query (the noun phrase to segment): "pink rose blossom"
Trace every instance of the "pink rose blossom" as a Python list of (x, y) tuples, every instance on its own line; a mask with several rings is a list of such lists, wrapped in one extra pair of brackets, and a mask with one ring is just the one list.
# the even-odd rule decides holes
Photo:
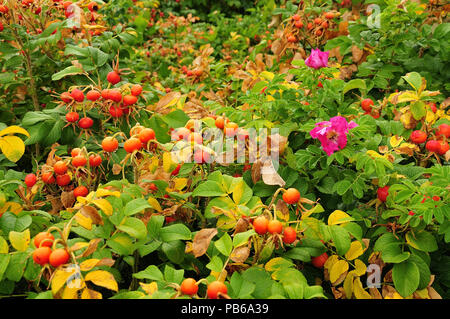
[(347, 142), (347, 134), (349, 130), (359, 125), (352, 121), (348, 123), (344, 117), (340, 116), (336, 116), (331, 118), (327, 121), (320, 122), (315, 124), (316, 126), (313, 130), (309, 131), (312, 138), (317, 139), (321, 142), (323, 150), (326, 152), (328, 156), (332, 155), (334, 152), (342, 149), (346, 146)]
[(329, 66), (328, 65), (328, 63), (329, 51), (322, 52), (320, 49), (312, 49), (310, 56), (305, 60), (305, 64), (310, 67), (316, 69)]

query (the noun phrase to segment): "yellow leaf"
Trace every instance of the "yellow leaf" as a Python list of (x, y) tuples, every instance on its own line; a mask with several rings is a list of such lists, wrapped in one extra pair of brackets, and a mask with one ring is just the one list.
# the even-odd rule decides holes
[(394, 292), (392, 295), (388, 295), (383, 298), (385, 299), (404, 299), (398, 292)]
[(139, 283), (142, 289), (149, 295), (151, 295), (158, 290), (158, 286), (156, 282), (152, 282), (148, 284), (140, 282), (141, 283)]
[(72, 252), (88, 247), (86, 246), (89, 246), (89, 243), (83, 242), (79, 242), (75, 243), (72, 247), (71, 245), (70, 249)]
[(436, 119), (435, 113), (434, 113), (430, 110), (428, 110), (426, 115), (425, 122), (428, 123), (432, 124), (433, 123), (437, 120)]
[(113, 275), (107, 271), (97, 270), (98, 271), (93, 271), (89, 273), (85, 276), (85, 281), (90, 281), (92, 282), (96, 285), (109, 289), (117, 292), (118, 290), (118, 285)]
[(358, 241), (353, 241), (350, 246), (350, 248), (345, 255), (345, 258), (348, 260), (352, 260), (357, 258), (363, 254), (364, 250), (361, 243)]
[(354, 270), (357, 275), (360, 276), (364, 275), (366, 273), (367, 267), (361, 260), (357, 259), (355, 261), (355, 270)]
[(92, 228), (92, 220), (88, 217), (85, 216), (79, 212), (77, 213), (76, 213), (74, 217), (78, 224), (88, 230), (91, 230)]
[(71, 288), (66, 286), (63, 291), (61, 298), (64, 299), (79, 299), (78, 292), (81, 289), (79, 288)]
[(164, 171), (168, 173), (173, 171), (177, 166), (178, 165), (174, 160), (171, 152), (164, 152), (163, 155), (163, 167)]
[(241, 201), (244, 191), (245, 182), (242, 179), (240, 182), (236, 184), (233, 188), (232, 196), (233, 200), (236, 204), (241, 204)]
[(354, 288), (353, 290), (354, 294), (357, 299), (372, 299), (372, 296), (366, 291), (364, 289), (361, 282), (359, 277), (356, 277), (353, 283)]
[(429, 293), (427, 288), (421, 290), (417, 290), (413, 293), (416, 294), (421, 298), (424, 299), (430, 299)]
[(12, 125), (0, 131), (0, 137), (1, 137), (8, 134), (16, 134), (14, 133), (22, 134), (27, 135), (25, 136), (30, 137), (30, 134), (24, 129), (18, 126)]
[(94, 204), (106, 214), (106, 215), (111, 216), (113, 212), (113, 208), (111, 204), (106, 199), (100, 198), (102, 199), (97, 199), (92, 201), (93, 205)]
[(175, 178), (174, 180), (175, 184), (173, 188), (180, 191), (185, 187), (186, 187), (187, 183), (187, 178)]
[(354, 219), (351, 216), (344, 212), (340, 210), (335, 210), (328, 218), (328, 225), (345, 224)]
[(327, 260), (324, 265), (324, 269), (325, 267), (329, 272), (333, 265), (339, 261), (339, 257), (336, 255), (331, 255)]
[(396, 135), (395, 135), (390, 138), (390, 145), (395, 148), (396, 147), (403, 141), (403, 137), (399, 137)]
[(330, 282), (333, 283), (337, 281), (341, 275), (345, 273), (349, 269), (349, 265), (347, 261), (344, 260), (340, 260), (333, 264), (333, 265), (330, 270)]
[(99, 189), (98, 189), (95, 194), (96, 197), (100, 197), (111, 196), (120, 197), (120, 192), (118, 191), (112, 191), (105, 189), (101, 189), (103, 188)]
[(0, 208), (0, 216), (7, 211), (8, 211), (17, 215), (18, 214), (23, 210), (23, 208), (19, 203), (13, 202), (7, 202), (4, 206)]
[(415, 101), (419, 100), (419, 97), (416, 92), (407, 90), (409, 91), (404, 91), (397, 93), (393, 93), (389, 96), (388, 101), (394, 104), (408, 102)]
[(148, 202), (152, 207), (152, 208), (159, 212), (163, 211), (162, 210), (162, 209), (159, 203), (155, 198), (151, 197), (148, 198)]
[(274, 78), (274, 75), (275, 77), (274, 73), (266, 71), (264, 71), (259, 74), (262, 78), (263, 78), (270, 81)]
[(9, 249), (7, 241), (1, 236), (0, 237), (0, 254), (7, 254), (9, 251)]
[(382, 158), (383, 156), (377, 152), (372, 150), (369, 150), (365, 153), (368, 155), (372, 158)]
[(75, 269), (71, 270), (73, 271), (68, 271), (64, 269), (57, 269), (53, 275), (51, 282), (51, 288), (53, 295), (56, 295), (59, 291), (60, 289), (64, 287), (68, 279), (75, 271)]
[(80, 270), (83, 271), (88, 271), (95, 267), (100, 261), (100, 259), (90, 259), (83, 261), (80, 265)]
[(151, 160), (149, 165), (148, 168), (151, 173), (154, 173), (158, 167), (159, 165), (159, 158), (157, 156), (153, 156)]
[(349, 272), (344, 281), (343, 286), (345, 294), (347, 299), (351, 299), (352, 297), (354, 288), (353, 287), (353, 283), (355, 276), (355, 275), (352, 270), (351, 272)]
[(177, 104), (177, 108), (182, 109), (183, 109), (183, 108), (185, 104), (186, 98), (187, 100), (187, 95), (182, 95), (178, 101)]
[(28, 247), (30, 243), (30, 231), (31, 230), (27, 229), (25, 231), (21, 232), (10, 231), (9, 235), (9, 239), (11, 243), (11, 244), (16, 250), (21, 251), (25, 251)]
[(9, 161), (16, 162), (21, 158), (25, 151), (25, 146), (23, 140), (16, 136), (5, 136), (0, 138), (0, 148), (3, 153)]
[(81, 298), (84, 299), (102, 299), (102, 294), (96, 291), (86, 288), (85, 290), (84, 288)]

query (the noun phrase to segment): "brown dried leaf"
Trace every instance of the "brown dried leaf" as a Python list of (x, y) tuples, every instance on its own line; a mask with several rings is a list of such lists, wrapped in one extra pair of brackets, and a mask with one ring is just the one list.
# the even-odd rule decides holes
[(97, 239), (93, 239), (89, 242), (89, 246), (88, 247), (83, 253), (80, 257), (82, 258), (90, 256), (91, 254), (95, 252), (101, 240), (100, 238), (95, 238)]
[(444, 109), (448, 107), (450, 104), (450, 97), (448, 97), (443, 101), (442, 101), (440, 105), (440, 109)]
[(331, 287), (332, 292), (336, 300), (337, 299), (345, 299), (345, 292), (343, 288), (341, 287), (340, 287), (337, 289), (333, 287)]
[(429, 295), (431, 299), (442, 299), (442, 298), (438, 292), (437, 294), (437, 292), (434, 288), (430, 287), (427, 287), (428, 292), (428, 296)]
[(271, 159), (270, 158), (264, 162), (261, 171), (262, 178), (264, 183), (268, 185), (278, 185), (282, 188), (285, 184), (285, 182), (282, 178), (276, 171), (274, 167)]
[(356, 46), (352, 46), (351, 50), (352, 54), (352, 61), (356, 63), (357, 65), (360, 62), (363, 56), (364, 52), (364, 50), (360, 49)]
[(287, 221), (288, 219), (289, 221), (289, 209), (287, 205), (283, 200), (279, 199), (278, 200), (276, 204), (276, 210), (280, 212), (282, 212), (281, 213), (283, 217), (282, 219)]
[(233, 234), (233, 236), (238, 233), (244, 232), (247, 231), (249, 224), (249, 223), (248, 219), (241, 218), (237, 221), (236, 225), (235, 230)]
[(103, 225), (103, 220), (101, 216), (98, 212), (97, 209), (91, 206), (84, 206), (78, 211), (83, 215), (91, 219), (93, 224), (99, 225)]
[(252, 164), (251, 174), (252, 180), (254, 184), (261, 179), (261, 174), (262, 162), (259, 160), (258, 160)]
[(205, 228), (196, 233), (193, 240), (193, 245), (192, 249), (195, 257), (199, 257), (206, 253), (212, 239), (218, 232), (216, 228)]
[(72, 191), (68, 192), (64, 191), (61, 194), (61, 200), (62, 204), (66, 209), (69, 208), (73, 207), (73, 206), (75, 202), (75, 198)]
[(371, 288), (369, 288), (369, 292), (373, 300), (374, 299), (382, 299), (382, 297), (378, 289), (373, 287)]
[(250, 254), (250, 250), (248, 246), (235, 247), (230, 256), (230, 258), (231, 260), (237, 263), (241, 263), (245, 262), (248, 258)]
[(121, 173), (122, 169), (122, 166), (118, 164), (113, 164), (112, 171), (113, 175), (117, 175)]
[(166, 107), (170, 103), (176, 99), (177, 100), (181, 97), (181, 93), (176, 91), (172, 91), (163, 96), (157, 103), (156, 106), (157, 109)]

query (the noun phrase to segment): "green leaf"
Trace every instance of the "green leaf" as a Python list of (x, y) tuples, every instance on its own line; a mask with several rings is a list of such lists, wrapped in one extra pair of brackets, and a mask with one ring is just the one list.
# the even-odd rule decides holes
[(418, 91), (422, 84), (422, 78), (420, 74), (416, 72), (411, 72), (409, 73), (408, 73), (404, 76), (402, 76), (403, 79), (411, 85), (414, 89), (414, 90)]
[(170, 128), (177, 128), (185, 126), (185, 125), (190, 118), (186, 114), (185, 112), (179, 109), (175, 109), (177, 110), (171, 112), (163, 117), (163, 120), (168, 124)]
[(225, 233), (221, 238), (214, 243), (216, 248), (218, 249), (220, 253), (221, 253), (225, 256), (229, 256), (231, 254), (233, 247), (233, 243), (231, 238), (228, 233)]
[(52, 80), (55, 81), (59, 80), (66, 76), (80, 74), (84, 73), (82, 72), (84, 71), (80, 68), (75, 66), (70, 66), (52, 75)]
[(134, 250), (133, 240), (132, 239), (128, 234), (124, 233), (117, 233), (107, 240), (107, 246), (109, 247), (119, 254), (123, 256), (127, 256), (132, 254)]
[(219, 196), (223, 196), (227, 194), (223, 188), (220, 184), (214, 181), (206, 181), (202, 183), (197, 187), (196, 187), (192, 194), (193, 197), (199, 197), (197, 196), (208, 197)]
[(179, 264), (183, 262), (185, 256), (185, 245), (182, 241), (178, 240), (174, 240), (176, 241), (167, 242), (163, 243), (161, 247), (162, 250), (169, 260), (173, 262), (174, 263)]
[(354, 79), (346, 83), (343, 89), (343, 94), (344, 94), (351, 90), (356, 88), (360, 90), (361, 91), (366, 91), (367, 88), (366, 85), (365, 81), (361, 79)]
[(190, 240), (192, 236), (191, 231), (185, 225), (181, 224), (174, 224), (162, 228), (160, 231), (160, 237), (162, 241), (167, 242), (178, 240)]
[(333, 188), (335, 189), (338, 194), (342, 196), (344, 194), (350, 189), (352, 183), (348, 180), (341, 180), (335, 184)]
[(184, 276), (184, 269), (181, 269), (177, 270), (172, 267), (168, 265), (166, 265), (164, 269), (164, 277), (166, 282), (172, 283), (181, 284), (182, 281)]
[(223, 267), (223, 263), (222, 259), (218, 256), (213, 256), (210, 261), (205, 267), (213, 271), (221, 273)]
[(252, 229), (245, 232), (241, 232), (236, 234), (235, 235), (233, 238), (233, 246), (234, 248), (238, 247), (247, 243), (249, 238), (257, 233)]
[(139, 213), (143, 212), (148, 208), (152, 208), (146, 200), (142, 198), (138, 198), (131, 201), (126, 204), (124, 209), (124, 213), (126, 216), (130, 216)]
[(298, 248), (294, 248), (290, 249), (287, 253), (284, 254), (284, 257), (287, 257), (292, 259), (299, 260), (305, 262), (309, 262), (311, 259), (311, 257), (307, 249), (300, 247)]
[(233, 274), (230, 279), (230, 286), (232, 291), (230, 296), (237, 299), (248, 299), (251, 295), (255, 289), (256, 286), (253, 283), (243, 280), (242, 276), (237, 272), (233, 272)]
[(422, 101), (416, 101), (410, 106), (411, 112), (415, 120), (420, 120), (425, 116), (426, 116), (427, 111), (425, 103)]
[(12, 255), (6, 254), (0, 254), (0, 281), (1, 283), (4, 274), (7, 268), (10, 261), (10, 259)]
[(400, 263), (406, 260), (410, 257), (410, 253), (408, 252), (402, 252), (401, 248), (399, 243), (392, 243), (384, 245), (381, 251), (381, 256), (384, 262), (389, 263)]
[(129, 234), (131, 236), (138, 239), (145, 239), (147, 235), (147, 229), (144, 223), (139, 219), (133, 217), (129, 217), (127, 218), (126, 218), (125, 222), (118, 226), (117, 225), (117, 229)]
[(411, 295), (419, 286), (420, 278), (420, 274), (419, 269), (415, 263), (409, 260), (407, 260), (401, 263), (395, 264), (392, 270), (392, 276), (395, 287), (399, 294), (403, 297), (407, 297)]
[(11, 258), (7, 268), (4, 276), (9, 280), (16, 282), (20, 281), (24, 273), (28, 258), (28, 253), (26, 252), (18, 252), (16, 253), (11, 255)]
[(137, 279), (147, 279), (155, 281), (164, 281), (164, 277), (162, 272), (159, 269), (159, 268), (154, 265), (150, 265), (144, 270), (133, 274), (133, 277)]
[(164, 216), (160, 215), (152, 215), (147, 225), (148, 232), (154, 239), (159, 238), (160, 230), (161, 230), (165, 220)]
[(436, 240), (434, 236), (430, 233), (425, 231), (415, 232), (410, 231), (406, 234), (405, 238), (409, 245), (416, 249), (426, 252), (432, 252), (437, 250), (438, 248)]
[(32, 218), (30, 215), (26, 215), (19, 217), (18, 217), (14, 214), (10, 212), (5, 212), (0, 219), (0, 228), (5, 234), (9, 234), (10, 231), (22, 232), (23, 231), (30, 226), (32, 222)]
[(347, 252), (350, 248), (351, 243), (350, 236), (347, 230), (342, 227), (338, 225), (330, 225), (329, 228), (330, 233), (333, 243), (336, 248), (338, 254), (342, 256)]
[(322, 286), (306, 286), (304, 290), (304, 299), (322, 298), (326, 299), (327, 297), (324, 295), (323, 288)]
[(420, 277), (418, 288), (417, 287), (418, 290), (425, 289), (428, 285), (430, 283), (431, 275), (430, 269), (426, 263), (423, 259), (416, 255), (412, 254), (409, 259), (408, 261), (410, 261), (414, 263), (418, 268), (419, 269)]

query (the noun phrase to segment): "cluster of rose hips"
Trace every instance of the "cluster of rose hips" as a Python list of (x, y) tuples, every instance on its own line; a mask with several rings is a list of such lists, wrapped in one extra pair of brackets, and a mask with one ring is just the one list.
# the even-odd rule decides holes
[(287, 41), (293, 43), (297, 42), (301, 36), (299, 33), (305, 29), (307, 30), (305, 31), (316, 36), (319, 37), (328, 29), (333, 22), (333, 19), (339, 16), (339, 13), (330, 12), (326, 12), (322, 14), (322, 15), (309, 20), (305, 17), (303, 17), (299, 14), (294, 14), (291, 18), (291, 27), (290, 32), (287, 33), (286, 36)]
[[(206, 294), (209, 299), (218, 299), (222, 295), (226, 295), (228, 291), (227, 286), (221, 281), (217, 281), (210, 282), (207, 286), (207, 290)], [(183, 295), (192, 296), (196, 295), (198, 291), (198, 286), (201, 281), (197, 281), (192, 278), (187, 278), (182, 281), (180, 288), (180, 291)]]
[(450, 138), (450, 125), (444, 123), (439, 125), (437, 129), (434, 133), (434, 138), (429, 138), (429, 135), (425, 132), (421, 130), (416, 130), (411, 133), (410, 138), (411, 142), (418, 144), (422, 144), (426, 142), (425, 147), (429, 152), (434, 153), (440, 155), (445, 155), (447, 151), (449, 151), (450, 147), (447, 140)]
[(66, 249), (62, 248), (56, 248), (52, 249), (53, 244), (55, 239), (53, 235), (49, 232), (40, 232), (35, 236), (34, 240), (34, 244), (36, 248), (33, 253), (32, 257), (35, 263), (43, 266), (49, 264), (56, 268), (60, 266), (68, 263), (70, 256)]
[[(70, 157), (56, 161), (51, 168), (44, 164), (39, 179), (46, 185), (56, 184), (61, 187), (67, 187), (72, 181), (74, 176), (82, 178), (86, 172), (86, 168), (92, 170), (100, 166), (103, 160), (100, 155), (92, 152), (88, 154), (85, 149), (75, 148), (71, 151)], [(85, 197), (89, 192), (88, 188), (82, 184), (74, 188), (73, 194), (76, 199), (79, 196)], [(31, 173), (26, 176), (24, 181), (28, 188), (34, 187), (38, 180), (38, 175)]]
[[(257, 234), (262, 235), (266, 234), (267, 232), (273, 235), (283, 235), (282, 239), (285, 244), (291, 244), (295, 241), (297, 237), (297, 233), (295, 229), (289, 226), (283, 228), (283, 224), (279, 220), (275, 219), (269, 220), (264, 216), (259, 216), (253, 220), (252, 223), (254, 229)], [(282, 196), (283, 200), (288, 204), (294, 204), (299, 202), (300, 198), (300, 192), (294, 188), (290, 188), (285, 190)]]
[[(96, 89), (89, 90), (85, 95), (83, 91), (77, 88), (72, 89), (70, 92), (63, 92), (60, 96), (61, 100), (68, 105), (68, 108), (73, 110), (66, 114), (66, 121), (74, 124), (78, 122), (78, 126), (83, 129), (90, 129), (94, 123), (92, 118), (86, 116), (80, 119), (80, 115), (75, 111), (79, 104), (84, 102), (85, 99), (91, 102), (90, 108), (98, 106), (113, 118), (118, 118), (130, 114), (132, 110), (131, 107), (136, 104), (143, 89), (141, 85), (135, 83), (130, 89), (128, 85), (125, 85), (121, 88), (107, 88), (100, 91)], [(114, 85), (120, 82), (121, 78), (117, 71), (112, 71), (108, 73), (107, 78), (108, 82)]]
[[(142, 149), (148, 149), (151, 141), (156, 141), (155, 133), (153, 129), (144, 127), (138, 124), (130, 130), (130, 137), (124, 142), (123, 146), (124, 150), (128, 153), (132, 153), (138, 151)], [(115, 152), (118, 148), (119, 142), (115, 136), (110, 136), (104, 138), (101, 144), (103, 151), (110, 153)]]
[(199, 68), (198, 68), (191, 70), (186, 67), (187, 66), (183, 66), (182, 65), (181, 70), (184, 75), (185, 73), (187, 77), (194, 77), (198, 78), (202, 76), (203, 72), (203, 70)]

